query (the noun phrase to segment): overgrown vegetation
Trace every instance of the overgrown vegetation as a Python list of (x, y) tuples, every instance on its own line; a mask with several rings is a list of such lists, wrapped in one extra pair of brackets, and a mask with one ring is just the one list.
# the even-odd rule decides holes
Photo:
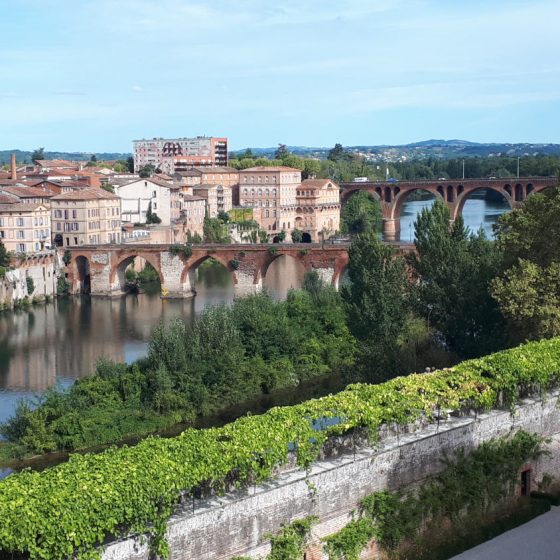
[[(290, 448), (295, 449), (299, 466), (309, 466), (328, 437), (363, 428), (373, 440), (383, 424), (405, 425), (422, 417), (428, 420), (440, 415), (442, 410), (487, 409), (498, 404), (512, 405), (521, 396), (541, 392), (557, 385), (560, 377), (560, 338), (528, 344), (479, 359), (464, 362), (451, 369), (400, 378), (378, 385), (352, 385), (340, 393), (289, 407), (275, 408), (260, 416), (247, 416), (223, 427), (203, 430), (188, 429), (181, 436), (171, 439), (149, 438), (134, 447), (113, 448), (99, 454), (75, 455), (69, 462), (39, 473), (28, 471), (6, 478), (0, 485), (0, 550), (29, 554), (30, 558), (62, 559), (72, 555), (91, 557), (93, 547), (109, 535), (118, 535), (131, 531), (145, 533), (152, 538), (152, 552), (166, 557), (168, 550), (164, 538), (166, 521), (181, 497), (204, 488), (222, 492), (226, 485), (256, 483), (270, 476), (279, 464), (286, 462)], [(159, 367), (165, 368), (173, 361), (179, 372), (186, 358), (177, 349), (185, 345), (181, 329), (173, 326), (173, 335), (152, 346)], [(489, 465), (492, 478), (480, 492), (473, 490), (475, 498), (483, 492), (496, 492), (501, 483), (510, 480), (499, 473), (513, 467), (512, 455), (503, 447), (495, 467)], [(131, 378), (135, 373), (112, 375), (108, 366), (106, 376), (99, 372), (99, 382), (116, 380), (121, 391), (134, 394), (139, 390)], [(430, 501), (432, 513), (457, 511), (452, 502), (437, 499), (440, 489)], [(179, 391), (169, 392), (163, 383), (160, 394), (150, 391), (161, 404), (182, 396)], [(537, 450), (529, 436), (519, 436), (515, 444), (530, 454)], [(193, 339), (196, 348), (208, 333), (203, 328)], [(222, 338), (229, 340), (233, 332), (231, 326)], [(462, 495), (467, 488), (459, 485), (454, 491)], [(260, 309), (249, 298), (245, 304)], [(451, 484), (462, 471), (457, 470)], [(224, 347), (219, 344), (214, 355)], [(335, 420), (326, 426), (325, 419)], [(224, 388), (218, 393), (224, 398)], [(500, 466), (508, 469), (495, 471)]]
[[(331, 558), (342, 560), (358, 560), (360, 553), (371, 539), (375, 538), (376, 542), (386, 551), (395, 551), (403, 542), (407, 543), (409, 552), (413, 550), (423, 534), (439, 528), (442, 524), (451, 523), (453, 527), (463, 520), (487, 515), (513, 496), (519, 470), (524, 463), (541, 455), (543, 439), (537, 435), (519, 431), (513, 437), (486, 441), (468, 455), (461, 449), (456, 451), (454, 458), (443, 458), (444, 470), (439, 474), (425, 481), (419, 489), (399, 492), (385, 491), (374, 493), (361, 501), (360, 518), (352, 522), (336, 534), (325, 539), (327, 549)], [(416, 554), (406, 557), (423, 558), (418, 549)]]

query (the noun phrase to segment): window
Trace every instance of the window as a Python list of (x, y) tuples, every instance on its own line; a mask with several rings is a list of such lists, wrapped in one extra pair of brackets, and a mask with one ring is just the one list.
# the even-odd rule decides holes
[(152, 191), (152, 197), (155, 198), (156, 196), (156, 191)]
[(39, 243), (35, 243), (35, 250), (38, 251), (40, 250), (40, 245)]
[(267, 176), (269, 175), (265, 176), (265, 183), (269, 183), (269, 176)]
[(258, 176), (258, 183), (262, 183), (262, 176)]
[(26, 248), (25, 244), (23, 243), (19, 243), (21, 244), (17, 244), (17, 251), (22, 253), (25, 252)]
[(152, 205), (154, 210), (158, 209), (157, 208), (157, 203), (155, 202), (154, 201), (153, 205)]
[(24, 231), (22, 230), (18, 230), (16, 233), (16, 238), (21, 239), (25, 238), (24, 237)]
[(72, 213), (72, 218), (75, 219), (77, 218), (77, 210), (73, 210)]
[(4, 218), (0, 218), (0, 227), (3, 227), (4, 225)]
[(16, 220), (16, 225), (19, 226), (23, 226), (24, 224), (24, 219), (20, 217), (19, 216)]

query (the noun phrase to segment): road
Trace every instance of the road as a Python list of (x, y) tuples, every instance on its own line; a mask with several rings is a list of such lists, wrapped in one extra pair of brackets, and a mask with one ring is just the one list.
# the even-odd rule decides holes
[(553, 507), (550, 511), (521, 526), (507, 532), (468, 551), (454, 557), (451, 560), (560, 560), (560, 541), (557, 536), (560, 531), (560, 507)]

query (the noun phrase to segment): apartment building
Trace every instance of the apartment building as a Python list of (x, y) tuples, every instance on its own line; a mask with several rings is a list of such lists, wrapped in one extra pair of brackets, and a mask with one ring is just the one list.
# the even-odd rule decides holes
[(147, 165), (151, 165), (165, 173), (171, 174), (177, 171), (183, 171), (195, 166), (226, 166), (228, 159), (228, 140), (224, 137), (213, 137), (200, 136), (193, 138), (186, 138), (168, 139), (158, 138), (137, 140), (133, 141), (135, 172)]
[(182, 207), (180, 223), (181, 223), (183, 230), (183, 236), (186, 236), (187, 231), (193, 234), (197, 233), (201, 236), (203, 236), (204, 219), (206, 214), (206, 201), (203, 197), (185, 194), (182, 194)]
[(8, 251), (12, 251), (16, 253), (30, 253), (40, 251), (50, 244), (51, 234), (50, 222), (51, 222), (50, 210), (48, 205), (23, 202), (0, 204), (0, 238)]
[(340, 190), (337, 184), (327, 179), (309, 179), (302, 182), (296, 192), (297, 206), (296, 210), (295, 227), (304, 232), (304, 241), (319, 242), (325, 240), (340, 229)]
[(114, 186), (115, 194), (121, 198), (121, 214), (123, 222), (138, 223), (146, 223), (146, 216), (149, 209), (161, 219), (161, 225), (168, 226), (179, 219), (181, 211), (180, 187), (156, 177), (148, 179), (140, 179)]
[(301, 170), (280, 166), (278, 167), (255, 167), (246, 169), (239, 172), (239, 202), (241, 207), (251, 207), (260, 211), (254, 213), (261, 226), (273, 240), (276, 235), (282, 231), (288, 232), (295, 228), (296, 208), (296, 193), (301, 184)]
[(51, 227), (54, 244), (58, 246), (75, 246), (93, 244), (121, 243), (121, 199), (116, 195), (99, 188), (90, 188), (58, 194), (51, 198)]
[(228, 212), (232, 207), (232, 189), (222, 185), (203, 184), (192, 187), (193, 195), (204, 198), (205, 199), (208, 216), (212, 218), (216, 218), (220, 211)]

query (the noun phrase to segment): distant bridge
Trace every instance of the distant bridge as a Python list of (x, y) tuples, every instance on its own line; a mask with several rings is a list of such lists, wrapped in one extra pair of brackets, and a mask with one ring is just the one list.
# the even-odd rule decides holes
[(411, 193), (420, 190), (431, 192), (436, 198), (448, 203), (453, 221), (462, 213), (464, 205), (471, 194), (480, 189), (489, 189), (502, 195), (512, 209), (520, 205), (530, 194), (541, 191), (547, 188), (558, 186), (558, 177), (526, 177), (525, 178), (491, 179), (436, 180), (379, 182), (359, 182), (341, 183), (341, 204), (346, 203), (350, 197), (360, 191), (370, 192), (381, 204), (383, 215), (383, 236), (388, 241), (394, 241), (400, 238), (400, 219), (403, 205)]

